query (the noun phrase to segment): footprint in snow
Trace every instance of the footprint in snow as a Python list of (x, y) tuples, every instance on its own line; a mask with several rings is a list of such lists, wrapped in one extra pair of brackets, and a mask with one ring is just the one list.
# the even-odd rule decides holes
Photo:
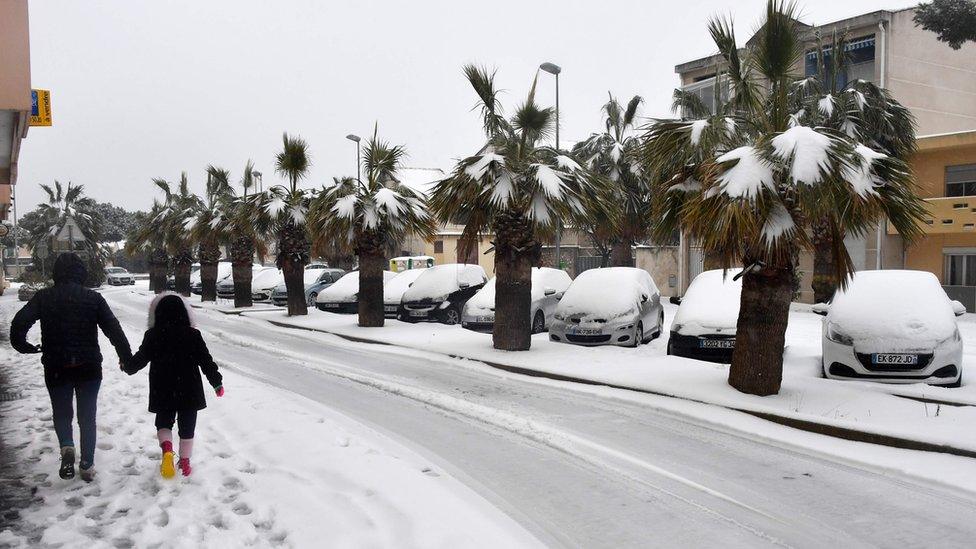
[(252, 509), (246, 504), (242, 502), (237, 504), (232, 508), (233, 512), (239, 515), (249, 515), (252, 513)]

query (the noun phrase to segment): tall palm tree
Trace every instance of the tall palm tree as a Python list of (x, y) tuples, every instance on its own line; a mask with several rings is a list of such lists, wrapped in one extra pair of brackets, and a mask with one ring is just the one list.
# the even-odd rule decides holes
[(216, 288), (218, 265), (221, 255), (220, 245), (228, 240), (229, 223), (225, 215), (226, 205), (234, 199), (234, 192), (229, 182), (229, 171), (210, 165), (207, 169), (207, 180), (205, 196), (194, 215), (187, 222), (185, 227), (189, 232), (190, 240), (198, 245), (202, 291), (202, 301), (216, 301)]
[(359, 258), (359, 325), (365, 327), (380, 327), (384, 325), (383, 288), (383, 273), (386, 268), (386, 250), (409, 234), (416, 234), (424, 238), (430, 238), (434, 232), (432, 220), (428, 214), (425, 197), (400, 183), (396, 177), (406, 150), (401, 146), (392, 146), (378, 139), (374, 128), (374, 136), (366, 143), (363, 164), (366, 179), (361, 182), (354, 178), (336, 178), (331, 186), (324, 189), (313, 202), (310, 211), (310, 226), (317, 240), (325, 240), (338, 248), (352, 248)]
[[(790, 94), (790, 102), (795, 124), (827, 128), (844, 133), (851, 138), (891, 157), (907, 161), (915, 149), (915, 120), (910, 111), (894, 99), (889, 92), (863, 80), (853, 80), (845, 84), (841, 80), (849, 65), (846, 38), (835, 34), (827, 47), (819, 39), (816, 53), (817, 69), (816, 74), (793, 83)], [(812, 241), (814, 250), (814, 274), (812, 284), (815, 302), (829, 302), (840, 283), (832, 252), (835, 247), (843, 245), (844, 228), (835, 226), (829, 217), (815, 219), (811, 224)]]
[[(102, 256), (101, 249), (98, 244), (101, 228), (102, 220), (97, 212), (95, 201), (85, 196), (83, 185), (73, 185), (69, 182), (66, 187), (56, 180), (53, 187), (45, 184), (40, 185), (47, 195), (47, 202), (38, 205), (39, 219), (40, 223), (34, 226), (28, 236), (28, 245), (34, 250), (42, 242), (46, 243), (49, 249), (55, 252), (48, 261), (52, 262), (57, 253), (59, 245), (55, 240), (57, 236), (69, 222), (79, 229), (79, 234), (71, 235), (82, 240), (70, 242), (66, 251), (80, 252), (92, 266), (97, 265)], [(99, 273), (93, 272), (89, 284), (101, 283)]]
[[(873, 149), (844, 132), (806, 125), (791, 110), (790, 94), (795, 77), (793, 71), (804, 51), (797, 33), (794, 4), (783, 0), (768, 0), (764, 23), (753, 42), (741, 54), (736, 45), (732, 22), (715, 19), (708, 28), (726, 63), (725, 76), (735, 91), (725, 112), (695, 121), (658, 121), (649, 130), (641, 153), (655, 182), (660, 214), (653, 229), (661, 236), (683, 228), (725, 267), (744, 266), (742, 295), (729, 383), (742, 392), (760, 395), (777, 394), (781, 381), (785, 332), (795, 273), (795, 259), (802, 248), (810, 249), (810, 221), (824, 218), (849, 234), (862, 235), (885, 216), (909, 240), (920, 234), (919, 224), (925, 211), (905, 162)], [(833, 247), (837, 278), (843, 282), (854, 268), (845, 247), (838, 245)]]
[(150, 278), (150, 290), (158, 294), (166, 290), (170, 256), (166, 244), (166, 228), (168, 208), (165, 203), (155, 199), (152, 206), (140, 225), (136, 229), (133, 236), (126, 242), (126, 253), (131, 255), (137, 252), (147, 253)]
[(188, 227), (189, 222), (196, 212), (202, 209), (202, 200), (190, 191), (186, 172), (182, 172), (180, 181), (175, 187), (169, 182), (161, 178), (153, 178), (153, 184), (163, 192), (163, 202), (155, 201), (145, 226), (138, 230), (135, 241), (127, 244), (130, 252), (141, 247), (150, 247), (151, 288), (157, 293), (166, 290), (166, 264), (172, 258), (176, 291), (185, 296), (190, 296), (190, 277), (193, 260), (193, 245)]
[(574, 146), (573, 153), (584, 161), (590, 170), (611, 180), (612, 203), (602, 202), (588, 205), (591, 233), (601, 235), (605, 230), (609, 230), (610, 261), (613, 266), (633, 266), (633, 247), (635, 243), (645, 240), (649, 232), (651, 215), (650, 208), (651, 191), (649, 181), (643, 176), (640, 164), (635, 154), (639, 147), (640, 140), (633, 130), (642, 98), (634, 95), (624, 108), (611, 94), (609, 101), (603, 106), (605, 131), (594, 134)]
[(248, 159), (241, 178), (242, 193), (233, 200), (224, 204), (224, 216), (228, 221), (232, 241), (230, 251), (232, 262), (232, 275), (234, 283), (234, 295), (235, 307), (250, 307), (252, 303), (251, 284), (253, 272), (252, 266), (256, 252), (262, 259), (267, 252), (264, 239), (259, 236), (264, 234), (255, 222), (260, 219), (259, 196), (249, 192), (255, 187), (253, 163)]
[(510, 121), (503, 118), (492, 72), (470, 65), (464, 68), (465, 75), (478, 96), (487, 142), (476, 154), (460, 161), (449, 177), (437, 184), (431, 195), (430, 204), (432, 211), (441, 221), (465, 225), (462, 242), (474, 243), (481, 234), (493, 233), (496, 280), (496, 319), (493, 335), (494, 348), (506, 350), (528, 350), (531, 343), (530, 307), (531, 267), (540, 261), (542, 240), (555, 233), (557, 219), (569, 220), (583, 212), (585, 203), (596, 198), (602, 188), (598, 180), (569, 155), (542, 144), (553, 128), (554, 116), (552, 109), (539, 107), (535, 102), (535, 79), (524, 103), (518, 107)]
[(311, 192), (298, 188), (298, 182), (306, 177), (310, 164), (307, 143), (299, 137), (291, 137), (286, 132), (283, 136), (283, 149), (276, 156), (275, 171), (288, 178), (288, 186), (273, 186), (260, 197), (262, 214), (265, 218), (270, 220), (278, 238), (276, 264), (283, 272), (288, 298), (288, 315), (307, 315), (307, 304), (304, 293), (304, 267), (309, 263), (310, 245), (306, 228), (306, 218)]

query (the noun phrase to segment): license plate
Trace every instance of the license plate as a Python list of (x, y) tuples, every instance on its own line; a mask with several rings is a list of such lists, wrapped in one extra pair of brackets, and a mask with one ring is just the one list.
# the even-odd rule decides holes
[(599, 329), (573, 328), (572, 328), (570, 330), (570, 334), (583, 336), (590, 335), (601, 335), (603, 330)]
[(725, 340), (723, 339), (699, 339), (699, 347), (705, 349), (734, 349), (735, 343), (734, 339)]
[(397, 312), (398, 308), (396, 305), (388, 305), (384, 307), (384, 311), (389, 313), (393, 313)]
[(328, 308), (339, 308), (339, 304), (337, 303), (322, 303), (323, 307)]
[(480, 316), (476, 317), (475, 321), (481, 323), (493, 323), (494, 319), (494, 317), (490, 316)]
[(903, 354), (881, 353), (872, 354), (872, 361), (874, 364), (897, 365), (918, 365), (918, 356), (914, 354)]
[(427, 311), (423, 311), (413, 310), (415, 311), (410, 311), (409, 316), (412, 317), (425, 317), (429, 316)]

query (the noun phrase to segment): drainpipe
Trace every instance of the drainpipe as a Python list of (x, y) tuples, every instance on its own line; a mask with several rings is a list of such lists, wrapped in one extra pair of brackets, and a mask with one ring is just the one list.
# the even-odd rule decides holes
[[(886, 28), (885, 21), (883, 20), (878, 23), (878, 27), (880, 40), (880, 52), (878, 56), (879, 60), (879, 88), (886, 88)], [(879, 270), (883, 269), (883, 240), (886, 230), (886, 220), (882, 219), (879, 223), (877, 230), (876, 253), (876, 269)]]

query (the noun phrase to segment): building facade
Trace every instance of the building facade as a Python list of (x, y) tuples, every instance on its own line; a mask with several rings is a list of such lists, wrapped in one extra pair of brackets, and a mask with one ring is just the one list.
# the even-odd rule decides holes
[(28, 0), (3, 0), (0, 4), (0, 221), (6, 221), (12, 204), (13, 186), (17, 181), (17, 172), (21, 141), (26, 137), (32, 105), (31, 92), (28, 17)]
[[(913, 20), (914, 8), (895, 11), (878, 11), (818, 26), (799, 24), (808, 50), (795, 69), (797, 75), (812, 75), (816, 73), (817, 38), (828, 44), (834, 33), (847, 39), (846, 53), (850, 62), (846, 74), (838, 76), (842, 84), (857, 79), (870, 81), (889, 90), (896, 99), (911, 110), (918, 123), (917, 135), (936, 135), (976, 130), (976, 45), (968, 44), (955, 51), (937, 39), (935, 34), (916, 27)], [(845, 242), (857, 270), (905, 267), (909, 251), (898, 234), (882, 226), (859, 238), (848, 238)], [(696, 93), (714, 109), (717, 85), (719, 98), (728, 98), (728, 84), (722, 80), (723, 60), (720, 54), (679, 64), (675, 67), (682, 89)], [(684, 243), (679, 254), (688, 268), (682, 270), (681, 285), (684, 289), (696, 273), (701, 271), (701, 254), (696, 252), (693, 243)], [(813, 263), (811, 254), (804, 254), (800, 259), (801, 288), (799, 300), (812, 301), (811, 283)]]

